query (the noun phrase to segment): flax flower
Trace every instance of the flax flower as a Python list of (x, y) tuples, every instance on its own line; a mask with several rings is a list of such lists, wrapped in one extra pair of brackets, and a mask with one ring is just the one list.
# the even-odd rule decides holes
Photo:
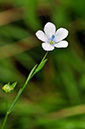
[(42, 48), (46, 51), (50, 51), (54, 50), (55, 46), (57, 48), (66, 48), (68, 46), (68, 42), (64, 40), (62, 40), (66, 38), (68, 34), (68, 30), (64, 28), (59, 28), (56, 32), (56, 28), (54, 24), (50, 22), (49, 22), (45, 24), (47, 25), (44, 26), (44, 33), (42, 30), (38, 30), (36, 33), (37, 38), (42, 41), (43, 41), (42, 46)]

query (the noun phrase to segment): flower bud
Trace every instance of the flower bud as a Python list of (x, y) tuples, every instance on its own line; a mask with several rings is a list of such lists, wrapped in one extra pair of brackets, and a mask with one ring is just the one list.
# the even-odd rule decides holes
[(6, 93), (11, 93), (14, 89), (17, 84), (17, 82), (14, 82), (11, 86), (10, 83), (6, 84), (2, 87), (2, 90)]

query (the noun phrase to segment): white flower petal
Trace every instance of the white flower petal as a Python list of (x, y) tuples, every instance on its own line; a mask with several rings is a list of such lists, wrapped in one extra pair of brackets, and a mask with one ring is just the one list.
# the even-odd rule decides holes
[(44, 27), (44, 31), (49, 38), (51, 38), (51, 36), (55, 34), (56, 28), (54, 24), (50, 22), (48, 22)]
[(55, 36), (55, 41), (58, 42), (66, 38), (68, 34), (68, 30), (64, 28), (60, 28), (56, 31)]
[(54, 48), (55, 47), (47, 43), (42, 43), (42, 46), (45, 51), (52, 51)]
[(36, 35), (38, 39), (42, 41), (46, 41), (47, 39), (47, 37), (43, 31), (40, 30), (36, 32)]
[(58, 48), (66, 48), (68, 46), (68, 42), (66, 41), (60, 41), (60, 42), (55, 44), (54, 46)]

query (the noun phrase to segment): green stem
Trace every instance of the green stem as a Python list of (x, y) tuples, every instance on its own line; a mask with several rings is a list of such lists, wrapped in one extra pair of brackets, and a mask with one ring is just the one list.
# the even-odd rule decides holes
[[(19, 91), (16, 97), (8, 110), (7, 110), (8, 106), (7, 108), (8, 102), (7, 101), (8, 95), (6, 95), (6, 110), (7, 112), (6, 113), (3, 124), (1, 129), (4, 129), (5, 124), (8, 116), (12, 111), (16, 104), (19, 98), (26, 86), (30, 80), (35, 74), (36, 73), (35, 70), (37, 66), (36, 64), (31, 71), (24, 85)], [(47, 51), (45, 55), (38, 66), (43, 62), (46, 57), (48, 53)]]
[(37, 66), (36, 64), (31, 71), (24, 85), (19, 91), (11, 106), (10, 107), (7, 112), (9, 113), (7, 114), (10, 114), (15, 106), (20, 96), (28, 83), (32, 77), (32, 75), (34, 71)]
[[(46, 53), (39, 64), (37, 68), (38, 68), (45, 59), (48, 53), (48, 50)], [(32, 75), (32, 78), (37, 72), (36, 71), (36, 69)]]
[(3, 124), (1, 129), (3, 129), (5, 125), (8, 115), (7, 113), (8, 105), (8, 93), (6, 93), (6, 113)]
[(8, 115), (8, 113), (6, 113), (3, 123), (1, 129), (5, 129), (4, 128)]
[(45, 55), (41, 61), (40, 63), (45, 59), (48, 53), (48, 50)]

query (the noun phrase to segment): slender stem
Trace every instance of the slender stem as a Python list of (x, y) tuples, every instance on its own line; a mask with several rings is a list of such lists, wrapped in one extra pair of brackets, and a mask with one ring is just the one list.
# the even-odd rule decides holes
[(1, 129), (3, 129), (5, 125), (8, 115), (7, 111), (8, 109), (8, 93), (6, 93), (6, 113), (3, 124)]
[[(24, 89), (28, 83), (29, 79), (29, 75), (22, 89), (22, 93)], [(47, 51), (43, 58), (38, 66), (41, 64), (41, 63), (46, 57), (48, 53), (48, 51)], [(31, 79), (35, 74), (35, 73), (34, 71), (30, 78)]]
[(40, 63), (45, 59), (48, 53), (48, 51), (47, 51)]
[[(38, 66), (39, 67), (42, 62), (43, 62), (46, 57), (48, 53), (48, 50), (42, 59)], [(31, 78), (36, 74), (36, 70), (35, 70), (31, 77)]]
[(8, 115), (8, 113), (6, 113), (3, 123), (1, 129), (5, 129), (4, 128)]
[[(7, 111), (4, 119), (4, 121), (2, 125), (2, 128), (0, 129), (4, 129), (5, 124), (8, 116), (12, 111), (16, 104), (19, 98), (26, 86), (30, 80), (35, 74), (35, 70), (37, 66), (36, 64), (31, 71), (27, 79), (26, 80), (24, 85), (19, 91), (13, 102), (8, 110), (7, 109), (8, 108), (7, 105), (8, 107), (8, 102), (7, 97), (8, 99), (8, 94), (6, 95), (6, 111)], [(44, 60), (46, 57), (48, 53), (47, 51), (45, 55), (38, 66), (40, 65), (43, 60), (44, 62)]]
[[(22, 89), (22, 92), (28, 83), (29, 79), (29, 77), (28, 77)], [(45, 59), (48, 53), (48, 51), (47, 51), (40, 63)], [(35, 75), (35, 71), (31, 76), (30, 79)], [(40, 65), (39, 63), (38, 67)]]

